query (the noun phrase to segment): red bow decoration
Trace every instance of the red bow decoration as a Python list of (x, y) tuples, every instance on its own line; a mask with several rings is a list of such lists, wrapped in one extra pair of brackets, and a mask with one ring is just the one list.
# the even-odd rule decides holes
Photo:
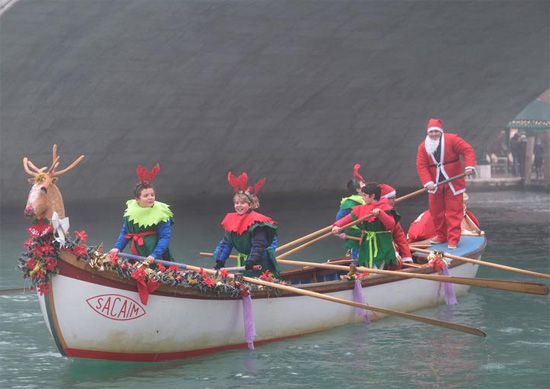
[(160, 171), (160, 166), (158, 163), (150, 170), (152, 171), (148, 171), (144, 166), (140, 165), (137, 167), (136, 171), (141, 183), (142, 184), (143, 184), (147, 183), (151, 185), (155, 177)]
[(131, 276), (136, 280), (138, 292), (140, 297), (141, 302), (146, 306), (148, 302), (149, 294), (155, 291), (160, 285), (158, 281), (154, 279), (149, 279), (147, 280), (145, 271), (141, 268), (137, 268), (132, 274)]
[(33, 221), (33, 225), (27, 229), (27, 232), (33, 237), (43, 237), (48, 234), (53, 230), (53, 226), (50, 223), (48, 219), (39, 219), (41, 220), (37, 220)]

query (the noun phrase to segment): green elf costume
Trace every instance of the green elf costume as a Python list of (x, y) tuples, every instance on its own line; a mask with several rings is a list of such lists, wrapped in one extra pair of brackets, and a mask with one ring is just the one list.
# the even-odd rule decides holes
[[(227, 214), (221, 223), (225, 232), (224, 236), (215, 249), (213, 256), (216, 261), (215, 269), (222, 269), (233, 248), (238, 251), (238, 266), (245, 266), (244, 276), (257, 277), (267, 270), (277, 276), (281, 272), (275, 256), (275, 250), (277, 246), (277, 236), (278, 228), (272, 219), (255, 211), (251, 210), (243, 214), (239, 214), (235, 212)], [(248, 175), (244, 173), (236, 177), (229, 171), (228, 180), (235, 190), (236, 194), (244, 195), (253, 204), (253, 196), (257, 196), (258, 191), (265, 182), (264, 178), (253, 187), (247, 187)], [(256, 265), (261, 265), (261, 270), (252, 269)]]
[[(126, 202), (127, 207), (124, 213), (124, 219), (120, 233), (114, 247), (121, 251), (125, 248), (127, 244), (131, 241), (131, 250), (133, 254), (145, 257), (150, 255), (157, 259), (172, 261), (170, 253), (169, 246), (171, 235), (171, 227), (174, 223), (173, 214), (168, 205), (159, 201), (155, 201), (153, 207), (141, 207), (134, 198)], [(137, 170), (142, 184), (146, 183), (151, 184), (155, 176), (160, 170), (158, 163), (149, 173), (141, 164)]]
[(396, 223), (400, 218), (399, 214), (392, 208), (387, 199), (384, 198), (373, 204), (356, 206), (351, 210), (350, 214), (334, 223), (334, 226), (341, 227), (367, 215), (375, 208), (379, 208), (381, 211), (377, 218), (373, 216), (362, 222), (357, 225), (364, 233), (361, 239), (358, 260), (359, 266), (367, 266), (371, 269), (374, 265), (379, 268), (383, 266), (395, 266), (398, 264), (392, 238), (392, 231)]
[[(356, 191), (366, 182), (359, 172), (358, 172), (361, 167), (361, 164), (354, 164), (354, 177), (347, 183), (347, 187), (351, 194), (350, 196), (341, 199), (339, 211), (337, 213), (335, 219), (337, 221), (350, 214), (352, 208), (356, 206), (365, 204), (363, 197)], [(357, 262), (360, 243), (358, 240), (350, 239), (346, 239), (343, 246), (350, 251), (351, 265), (357, 266)], [(362, 234), (362, 230), (356, 226), (352, 226), (343, 232), (348, 236), (360, 238)]]

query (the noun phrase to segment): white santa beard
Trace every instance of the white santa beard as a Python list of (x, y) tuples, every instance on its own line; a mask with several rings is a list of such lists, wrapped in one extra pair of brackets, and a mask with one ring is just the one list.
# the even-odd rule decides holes
[(436, 140), (431, 139), (429, 136), (427, 136), (425, 142), (425, 147), (427, 151), (429, 154), (433, 154), (437, 149), (439, 145), (440, 141), (440, 138)]

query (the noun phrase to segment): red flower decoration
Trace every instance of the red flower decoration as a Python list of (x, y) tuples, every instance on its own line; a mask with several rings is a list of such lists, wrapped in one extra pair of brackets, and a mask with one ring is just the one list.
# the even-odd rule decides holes
[(76, 238), (81, 242), (86, 242), (87, 240), (87, 234), (84, 230), (82, 231), (74, 231)]
[(26, 241), (25, 240), (24, 246), (28, 248), (33, 244), (34, 240), (32, 237), (30, 238)]
[(266, 270), (265, 272), (261, 274), (260, 279), (267, 281), (271, 281), (272, 277), (271, 279), (271, 274), (269, 270)]
[(181, 282), (182, 281), (182, 277), (183, 276), (179, 275), (175, 277), (176, 281)]
[(32, 251), (33, 256), (38, 257), (42, 257), (43, 253), (42, 248), (42, 246), (38, 245)]
[(50, 257), (46, 259), (46, 269), (49, 271), (54, 271), (57, 266), (56, 260)]
[(239, 286), (241, 290), (241, 294), (244, 298), (245, 297), (249, 295), (249, 291), (248, 287), (244, 286), (246, 285), (239, 284)]
[(223, 268), (220, 271), (220, 276), (223, 278), (225, 278), (230, 274), (228, 270)]
[(79, 244), (72, 249), (72, 253), (79, 258), (85, 256), (87, 253), (87, 247), (81, 244)]
[(38, 285), (38, 290), (40, 294), (40, 295), (44, 295), (49, 293), (49, 287), (47, 283), (42, 283)]
[(199, 271), (198, 272), (203, 278), (206, 277), (208, 277), (203, 268), (204, 267), (200, 267)]
[(171, 265), (168, 269), (169, 272), (174, 271), (180, 271), (179, 267), (175, 265)]
[(206, 275), (204, 275), (203, 278), (202, 283), (208, 285), (206, 286), (211, 287), (215, 285), (215, 281), (210, 277)]
[(36, 260), (32, 258), (30, 258), (30, 259), (26, 261), (27, 268), (30, 270), (34, 269), (34, 268), (36, 264)]
[(44, 256), (49, 255), (53, 255), (54, 253), (54, 248), (51, 244), (50, 242), (47, 242), (43, 244), (41, 248), (42, 250), (42, 255)]
[(157, 267), (161, 272), (165, 272), (166, 271), (166, 267), (164, 266), (160, 263), (159, 264), (158, 262)]
[(112, 253), (109, 253), (109, 255), (111, 262), (111, 266), (114, 267), (115, 267), (119, 258), (116, 254)]

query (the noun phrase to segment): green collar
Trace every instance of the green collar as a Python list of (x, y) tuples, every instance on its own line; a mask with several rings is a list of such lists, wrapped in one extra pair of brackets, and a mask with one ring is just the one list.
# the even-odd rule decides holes
[(141, 227), (146, 227), (170, 220), (173, 216), (173, 212), (169, 209), (169, 205), (155, 200), (153, 207), (148, 207), (146, 208), (140, 207), (136, 200), (132, 199), (127, 201), (127, 209), (125, 210), (124, 217), (127, 217), (129, 221), (139, 225)]
[(359, 204), (360, 205), (364, 205), (365, 203), (365, 202), (362, 196), (357, 194), (358, 195), (352, 195), (348, 197), (342, 198), (340, 205), (342, 206), (343, 204), (349, 200), (350, 200)]

